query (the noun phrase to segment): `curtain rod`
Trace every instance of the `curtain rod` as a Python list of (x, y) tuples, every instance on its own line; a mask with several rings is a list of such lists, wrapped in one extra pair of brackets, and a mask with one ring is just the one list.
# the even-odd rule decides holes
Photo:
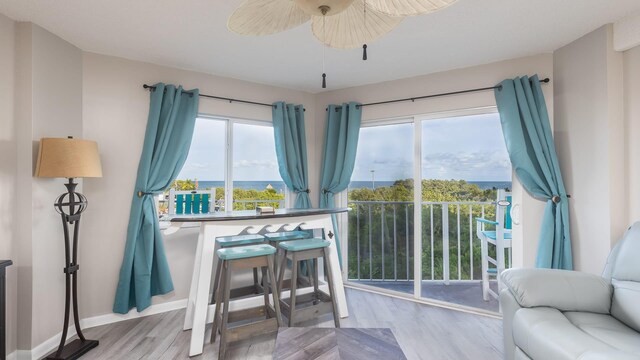
[[(239, 103), (251, 104), (252, 105), (267, 106), (271, 108), (275, 107), (275, 105), (271, 104), (257, 102), (245, 100), (230, 98), (211, 95), (203, 94), (199, 94), (200, 97), (202, 97), (214, 99), (218, 100), (227, 101), (230, 103), (236, 102)], [(150, 89), (148, 90), (153, 91), (155, 90), (155, 86), (144, 84), (143, 83), (143, 88), (146, 89)], [(188, 91), (182, 91), (186, 93), (191, 93)], [(303, 112), (307, 110), (303, 108)]]
[[(502, 89), (502, 85), (495, 86), (479, 88), (463, 90), (451, 92), (435, 94), (423, 96), (407, 98), (399, 99), (377, 102), (361, 104), (356, 106), (357, 108), (361, 107), (378, 105), (409, 101), (412, 101), (438, 97), (454, 95), (476, 92), (499, 89), (498, 90)], [(549, 83), (550, 79), (548, 78), (538, 80), (542, 83)], [(336, 111), (343, 106), (339, 105), (340, 106), (336, 106)], [(328, 110), (328, 108), (325, 109)]]

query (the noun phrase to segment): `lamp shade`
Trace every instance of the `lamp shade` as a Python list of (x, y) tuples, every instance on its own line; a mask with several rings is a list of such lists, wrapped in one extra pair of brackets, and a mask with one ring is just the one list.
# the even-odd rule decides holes
[(69, 138), (41, 138), (35, 175), (36, 177), (57, 178), (73, 178), (96, 177), (102, 177), (102, 172), (100, 159), (98, 151), (97, 143), (94, 141)]

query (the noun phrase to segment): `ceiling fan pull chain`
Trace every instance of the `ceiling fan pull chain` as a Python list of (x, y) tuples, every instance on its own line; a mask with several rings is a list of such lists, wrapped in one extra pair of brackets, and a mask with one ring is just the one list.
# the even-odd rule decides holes
[(327, 10), (323, 10), (323, 50), (322, 57), (323, 63), (322, 68), (323, 66), (322, 83), (322, 89), (326, 88), (326, 80), (325, 63), (325, 59), (326, 39), (326, 31), (325, 22), (326, 14)]
[[(366, 29), (367, 31), (366, 22), (366, 6), (367, 8), (366, 0), (362, 3), (364, 3), (364, 7), (363, 19), (365, 35), (366, 35)], [(363, 56), (362, 58), (365, 62), (367, 59), (367, 43), (363, 44)]]

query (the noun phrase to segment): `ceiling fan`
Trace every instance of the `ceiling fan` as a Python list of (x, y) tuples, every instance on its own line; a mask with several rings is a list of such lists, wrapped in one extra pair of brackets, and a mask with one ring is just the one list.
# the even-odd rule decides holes
[[(313, 34), (322, 44), (330, 47), (347, 49), (363, 46), (363, 60), (367, 59), (367, 43), (375, 40), (391, 31), (406, 17), (434, 12), (448, 6), (458, 0), (247, 0), (229, 16), (227, 25), (230, 30), (238, 34), (259, 36), (273, 34), (293, 28), (311, 20)], [(323, 88), (327, 87), (324, 70), (324, 47), (323, 49)]]

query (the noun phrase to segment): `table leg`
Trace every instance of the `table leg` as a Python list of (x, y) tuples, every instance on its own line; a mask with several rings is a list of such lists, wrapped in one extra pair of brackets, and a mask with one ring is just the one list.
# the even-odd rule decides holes
[(190, 330), (193, 326), (193, 320), (195, 300), (196, 295), (198, 287), (198, 280), (200, 272), (200, 262), (202, 254), (204, 233), (204, 225), (201, 225), (200, 227), (195, 256), (194, 261), (192, 276), (184, 323), (183, 330)]
[(215, 248), (215, 239), (216, 237), (211, 225), (201, 225), (202, 239), (202, 244), (200, 260), (198, 264), (198, 272), (194, 307), (193, 314), (193, 322), (190, 346), (189, 356), (194, 356), (202, 353), (204, 340), (205, 328), (207, 318), (208, 302), (214, 256)]
[(329, 216), (322, 220), (322, 226), (326, 238), (331, 241), (328, 251), (329, 262), (330, 268), (327, 270), (331, 272), (334, 287), (335, 299), (340, 317), (344, 318), (349, 316), (342, 276), (335, 239), (335, 235), (329, 237), (328, 234), (333, 234), (334, 232), (333, 223), (330, 216)]

